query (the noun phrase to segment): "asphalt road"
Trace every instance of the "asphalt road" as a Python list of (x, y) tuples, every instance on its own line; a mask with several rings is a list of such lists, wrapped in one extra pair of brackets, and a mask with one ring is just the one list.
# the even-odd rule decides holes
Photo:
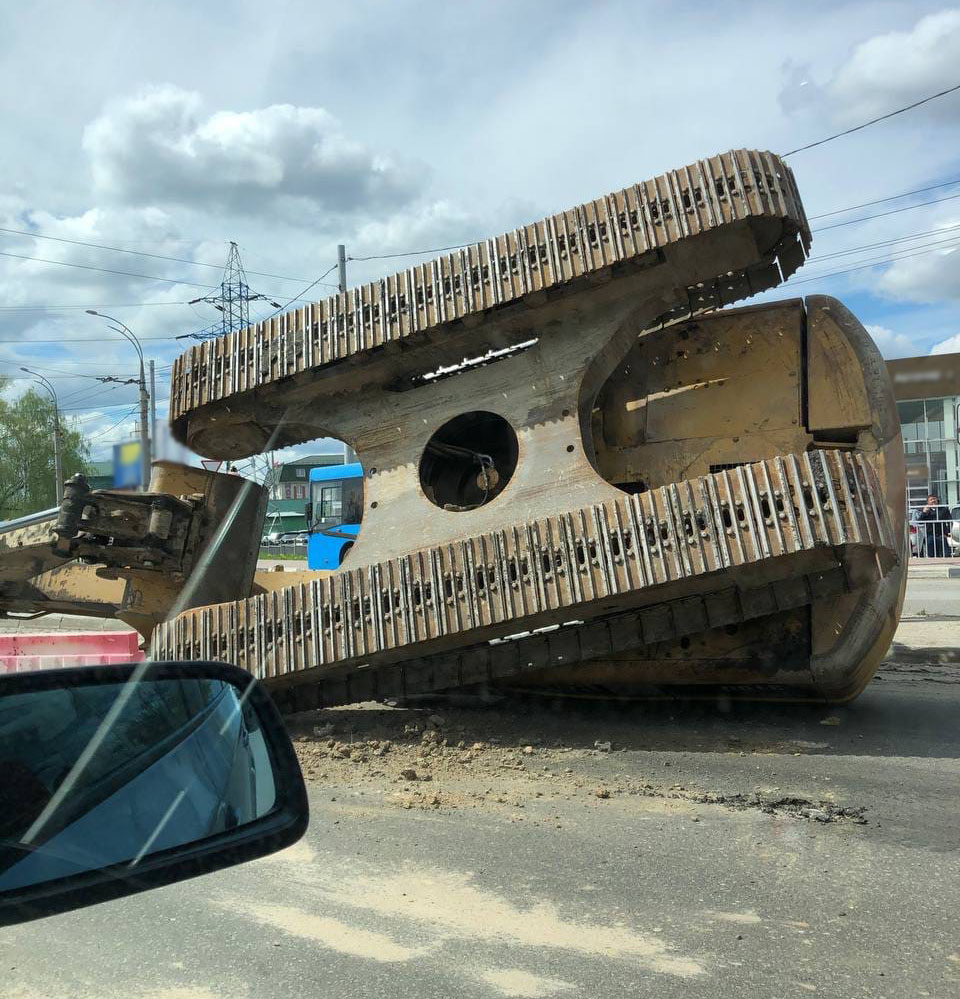
[[(312, 823), (304, 840), (281, 855), (150, 893), (0, 932), (0, 995), (19, 998), (276, 999), (291, 997), (627, 997), (873, 997), (960, 996), (960, 668), (912, 666), (885, 668), (863, 696), (847, 708), (638, 705), (618, 710), (569, 704), (551, 721), (567, 730), (569, 766), (483, 779), (476, 795), (462, 782), (438, 809), (401, 806), (395, 776), (377, 784), (325, 779), (311, 786)], [(492, 726), (490, 710), (472, 712), (468, 741)], [(590, 749), (595, 739), (613, 741), (610, 754)]]
[(944, 578), (931, 578), (914, 575), (909, 575), (902, 616), (911, 616), (921, 614), (933, 616), (951, 616), (960, 617), (960, 577)]

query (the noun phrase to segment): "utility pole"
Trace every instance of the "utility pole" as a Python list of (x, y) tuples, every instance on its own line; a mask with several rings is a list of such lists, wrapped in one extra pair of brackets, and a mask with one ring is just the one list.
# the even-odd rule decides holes
[(156, 400), (155, 377), (155, 363), (153, 359), (149, 359), (150, 385), (150, 392), (151, 440), (153, 450), (156, 450), (157, 444)]
[(62, 445), (58, 400), (53, 386), (43, 375), (26, 367), (21, 367), (21, 370), (34, 376), (35, 380), (45, 388), (51, 396), (54, 406), (54, 433), (53, 438), (54, 448), (55, 486), (56, 502), (59, 507), (63, 498), (63, 477), (61, 445)]
[(148, 412), (149, 396), (146, 385), (144, 358), (141, 344), (135, 334), (123, 323), (115, 318), (88, 308), (87, 314), (106, 319), (115, 325), (110, 327), (113, 331), (121, 334), (135, 346), (139, 361), (139, 376), (138, 380), (139, 390), (141, 465), (141, 491), (149, 491), (151, 462), (150, 439), (150, 431), (148, 421)]
[[(337, 248), (338, 262), (338, 284), (340, 293), (344, 293), (347, 289), (346, 280), (346, 256), (344, 244), (338, 244)], [(357, 455), (353, 448), (348, 444), (344, 442), (343, 460), (346, 465), (357, 461)]]
[(141, 449), (141, 491), (149, 491), (151, 467), (151, 453), (150, 428), (148, 422), (149, 397), (146, 386), (143, 358), (141, 354), (139, 376), (140, 439)]
[(338, 254), (338, 277), (339, 291), (342, 293), (346, 291), (346, 262), (345, 245), (339, 244), (337, 248)]
[(211, 305), (221, 313), (221, 319), (205, 329), (191, 334), (183, 334), (177, 338), (186, 337), (203, 340), (223, 335), (247, 327), (251, 324), (249, 302), (264, 301), (278, 309), (282, 308), (280, 303), (272, 301), (264, 294), (252, 291), (249, 286), (236, 242), (231, 241), (229, 254), (221, 282), (219, 293), (194, 299), (188, 304), (206, 303)]

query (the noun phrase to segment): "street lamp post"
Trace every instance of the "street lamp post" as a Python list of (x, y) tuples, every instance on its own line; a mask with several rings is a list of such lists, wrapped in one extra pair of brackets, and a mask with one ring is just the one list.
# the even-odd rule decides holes
[(148, 418), (148, 410), (149, 396), (146, 385), (144, 357), (141, 345), (135, 334), (120, 320), (91, 309), (86, 309), (87, 314), (106, 319), (116, 325), (110, 328), (124, 336), (132, 343), (137, 351), (139, 362), (139, 398), (140, 420), (141, 464), (141, 488), (145, 491), (149, 489), (151, 461), (150, 440)]
[(26, 367), (21, 367), (21, 370), (33, 376), (37, 383), (42, 385), (51, 395), (54, 406), (54, 453), (55, 475), (56, 501), (58, 506), (62, 503), (63, 495), (63, 476), (61, 446), (61, 432), (58, 401), (55, 390), (49, 380), (39, 373)]

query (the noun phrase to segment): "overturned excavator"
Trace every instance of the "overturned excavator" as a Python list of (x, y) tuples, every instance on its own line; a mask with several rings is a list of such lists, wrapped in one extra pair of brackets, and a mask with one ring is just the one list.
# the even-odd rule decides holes
[[(364, 526), (338, 572), (276, 574), (267, 586), (247, 563), (229, 598), (183, 600), (152, 633), (157, 658), (231, 661), (262, 678), (286, 710), (447, 691), (477, 684), (622, 696), (695, 695), (844, 700), (862, 690), (890, 646), (905, 584), (904, 471), (898, 420), (884, 363), (863, 327), (838, 301), (818, 296), (719, 312), (790, 277), (806, 258), (811, 237), (791, 171), (777, 156), (741, 150), (713, 157), (386, 278), (192, 348), (173, 365), (170, 418), (175, 437), (204, 456), (226, 461), (331, 435), (352, 445), (364, 467)], [(222, 548), (255, 546), (259, 532), (240, 539), (226, 519), (217, 531)]]

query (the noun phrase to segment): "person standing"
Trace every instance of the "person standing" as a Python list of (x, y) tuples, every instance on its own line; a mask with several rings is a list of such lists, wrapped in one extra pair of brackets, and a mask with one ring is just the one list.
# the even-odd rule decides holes
[(918, 512), (917, 520), (925, 523), (925, 551), (926, 557), (944, 557), (948, 554), (946, 537), (951, 523), (949, 510), (945, 507), (940, 505), (939, 497), (934, 494), (929, 494), (926, 505)]

